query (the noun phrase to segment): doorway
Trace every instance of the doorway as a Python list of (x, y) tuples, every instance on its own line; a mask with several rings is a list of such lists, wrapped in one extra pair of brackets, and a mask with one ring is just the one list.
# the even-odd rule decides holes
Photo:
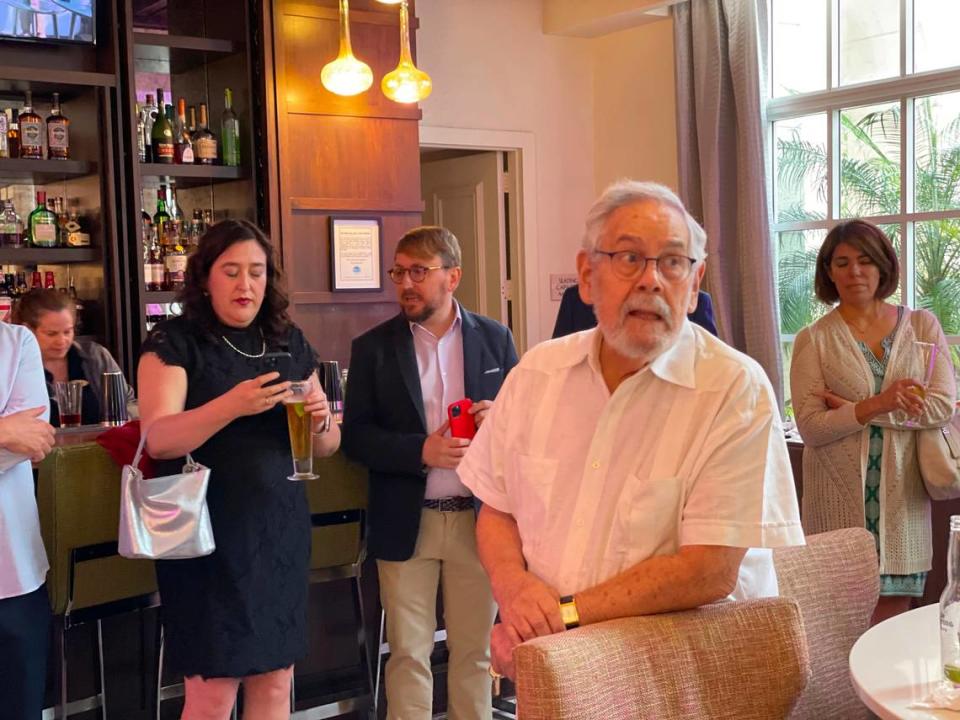
[(519, 151), (512, 150), (422, 146), (420, 151), (422, 196), (424, 203), (424, 224), (444, 225), (454, 233), (461, 245), (463, 277), (455, 296), (466, 309), (499, 321), (511, 329), (519, 353), (524, 352), (526, 332), (519, 191)]

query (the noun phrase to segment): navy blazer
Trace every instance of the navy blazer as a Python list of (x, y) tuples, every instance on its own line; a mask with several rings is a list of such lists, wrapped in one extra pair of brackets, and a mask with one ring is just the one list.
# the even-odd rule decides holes
[[(577, 284), (567, 288), (563, 294), (552, 337), (556, 338), (595, 327), (597, 322), (591, 305), (584, 303), (580, 297)], [(704, 328), (714, 335), (718, 335), (713, 313), (712, 302), (710, 295), (704, 291), (699, 291), (697, 309), (688, 315), (688, 319)]]
[[(375, 558), (393, 561), (407, 560), (412, 556), (417, 538), (427, 475), (422, 460), (422, 447), (428, 436), (418, 367), (409, 323), (401, 313), (353, 340), (342, 430), (342, 447), (347, 456), (368, 468), (370, 478), (368, 508), (368, 553)], [(518, 359), (510, 330), (494, 320), (466, 311), (461, 305), (465, 395), (474, 401), (495, 398), (508, 372), (516, 365)]]

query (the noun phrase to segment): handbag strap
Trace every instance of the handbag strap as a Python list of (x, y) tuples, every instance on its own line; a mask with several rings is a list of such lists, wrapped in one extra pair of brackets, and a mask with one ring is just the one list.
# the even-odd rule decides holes
[[(131, 464), (134, 469), (139, 470), (139, 465), (149, 430), (149, 427), (146, 431), (142, 431), (140, 435), (140, 440), (135, 455)], [(196, 464), (189, 452), (186, 455), (186, 463), (192, 466)], [(141, 429), (144, 427), (141, 424)]]

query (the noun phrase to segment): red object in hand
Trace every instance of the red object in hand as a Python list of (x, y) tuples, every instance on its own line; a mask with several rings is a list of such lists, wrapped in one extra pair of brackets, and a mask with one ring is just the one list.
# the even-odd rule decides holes
[(472, 400), (466, 398), (449, 405), (447, 410), (449, 418), (451, 437), (471, 439), (475, 436), (477, 429), (474, 415), (468, 412), (473, 405)]

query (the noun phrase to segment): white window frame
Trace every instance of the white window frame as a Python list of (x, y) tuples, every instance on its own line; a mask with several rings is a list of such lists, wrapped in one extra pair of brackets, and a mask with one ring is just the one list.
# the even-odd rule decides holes
[[(770, 239), (776, 252), (776, 240), (780, 232), (830, 229), (844, 218), (839, 217), (839, 179), (840, 161), (839, 142), (840, 114), (842, 110), (877, 104), (899, 102), (901, 116), (901, 167), (900, 212), (893, 215), (869, 216), (861, 218), (877, 224), (900, 225), (901, 302), (915, 308), (913, 249), (914, 222), (960, 218), (960, 209), (916, 213), (914, 206), (914, 98), (960, 91), (960, 66), (913, 74), (913, 16), (914, 0), (900, 0), (900, 76), (840, 88), (838, 67), (839, 47), (838, 33), (834, 32), (839, 22), (839, 0), (818, 0), (826, 3), (827, 44), (826, 90), (776, 98), (772, 97), (772, 56), (776, 51), (772, 40), (769, 47), (771, 63), (769, 98), (766, 104), (770, 167), (774, 165), (774, 122), (823, 112), (827, 126), (828, 185), (826, 221), (776, 222), (776, 208), (772, 201)], [(772, 171), (768, 175), (768, 197), (776, 201), (776, 180)], [(946, 337), (949, 344), (960, 345), (960, 335)], [(771, 6), (768, 37), (773, 39), (773, 15)], [(792, 341), (794, 336), (781, 334), (781, 343)], [(817, 0), (794, 0), (813, 3)]]

